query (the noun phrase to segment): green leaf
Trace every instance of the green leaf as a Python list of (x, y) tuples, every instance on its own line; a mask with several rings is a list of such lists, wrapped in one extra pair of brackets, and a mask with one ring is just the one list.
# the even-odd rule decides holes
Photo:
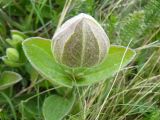
[(109, 52), (106, 59), (105, 59), (103, 63), (93, 69), (94, 68), (87, 69), (89, 70), (82, 71), (82, 73), (80, 73), (84, 76), (78, 80), (77, 83), (79, 85), (86, 85), (91, 84), (97, 82), (101, 80), (105, 80), (105, 79), (113, 76), (117, 72), (127, 65), (135, 56), (136, 54), (134, 50), (120, 46), (112, 45), (110, 48)]
[(65, 73), (64, 75), (64, 71), (63, 67), (56, 63), (56, 62), (51, 52), (51, 43), (49, 39), (45, 39), (37, 37), (35, 38), (30, 38), (26, 40), (22, 43), (23, 45), (23, 49), (25, 53), (25, 54), (29, 61), (32, 65), (40, 74), (45, 76), (46, 77), (51, 80), (52, 83), (55, 82), (60, 84), (66, 86), (70, 87), (72, 81), (66, 77)]
[[(32, 93), (34, 94), (30, 93), (32, 94), (25, 94), (20, 96), (15, 99), (14, 98), (14, 103), (15, 101), (17, 105), (18, 103), (19, 110), (18, 108), (19, 112), (24, 116), (20, 119), (24, 118), (22, 119), (27, 120), (38, 120), (39, 117), (39, 119), (42, 118), (42, 107), (45, 97), (45, 95), (43, 95), (35, 97), (32, 99), (26, 101), (26, 99), (27, 99), (34, 96), (36, 94)], [(37, 101), (38, 99), (38, 103)]]
[(20, 37), (21, 39), (22, 40), (28, 37), (23, 33), (19, 31), (15, 30), (11, 30), (12, 37), (15, 36), (15, 35)]
[(19, 67), (25, 64), (23, 63), (15, 62), (10, 60), (5, 56), (3, 56), (2, 59), (5, 64), (11, 67)]
[(61, 97), (57, 95), (52, 95), (45, 99), (43, 106), (43, 113), (45, 120), (62, 120), (71, 110), (75, 100), (75, 97), (73, 96), (68, 99), (63, 97)]
[(27, 58), (34, 68), (40, 73), (46, 77), (53, 83), (57, 83), (64, 86), (71, 87), (74, 85), (80, 86), (89, 85), (102, 80), (106, 80), (106, 78), (108, 78), (114, 75), (119, 70), (125, 66), (134, 58), (135, 54), (136, 54), (134, 50), (120, 46), (111, 46), (108, 54), (106, 59), (103, 62), (103, 63), (95, 67), (90, 68), (86, 68), (72, 69), (65, 66), (59, 64), (55, 61), (53, 53), (51, 51), (51, 40), (37, 37), (33, 38), (30, 38), (24, 41), (23, 44), (23, 49)]
[(0, 79), (0, 90), (2, 90), (9, 87), (18, 82), (23, 78), (17, 73), (9, 71), (6, 71), (2, 73)]

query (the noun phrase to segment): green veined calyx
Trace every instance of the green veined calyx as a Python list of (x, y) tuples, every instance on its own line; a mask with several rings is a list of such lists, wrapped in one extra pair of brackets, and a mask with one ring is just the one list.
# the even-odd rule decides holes
[(60, 64), (62, 64), (66, 65), (70, 67), (91, 67), (101, 63), (105, 57), (108, 51), (110, 45), (109, 40), (105, 32), (98, 22), (92, 17), (89, 15), (82, 13), (66, 21), (56, 32), (53, 37), (52, 44), (52, 51), (55, 58)]

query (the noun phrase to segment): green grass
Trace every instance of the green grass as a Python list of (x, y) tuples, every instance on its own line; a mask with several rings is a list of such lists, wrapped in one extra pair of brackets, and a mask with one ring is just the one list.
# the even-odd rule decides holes
[[(102, 25), (109, 37), (112, 44), (128, 46), (136, 50), (137, 54), (136, 57), (126, 68), (119, 72), (113, 77), (103, 82), (86, 87), (77, 88), (79, 95), (79, 99), (81, 103), (79, 110), (72, 115), (66, 117), (65, 119), (76, 120), (159, 120), (160, 116), (159, 112), (160, 110), (160, 34), (160, 0), (65, 0), (0, 0), (0, 57), (5, 56), (6, 54), (6, 49), (12, 46), (6, 42), (6, 38), (11, 38), (10, 30), (19, 30), (28, 37), (34, 36), (38, 36), (50, 39), (58, 27), (69, 18), (82, 12), (90, 14)], [(59, 92), (60, 88), (59, 86), (53, 86), (49, 83), (45, 81), (45, 79), (34, 70), (27, 60), (24, 66), (14, 67), (6, 64), (0, 59), (0, 75), (3, 71), (10, 70), (18, 73), (24, 78), (20, 82), (11, 87), (0, 92), (0, 120), (43, 120), (44, 118), (42, 114), (42, 105), (45, 98), (50, 95)], [(20, 52), (21, 52), (21, 48), (16, 48)]]

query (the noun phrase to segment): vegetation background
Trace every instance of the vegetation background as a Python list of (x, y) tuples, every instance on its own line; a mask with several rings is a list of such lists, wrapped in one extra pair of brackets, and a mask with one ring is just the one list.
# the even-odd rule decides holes
[[(104, 82), (83, 88), (82, 91), (83, 93), (82, 100), (87, 103), (81, 109), (84, 120), (96, 120), (94, 119), (102, 120), (160, 120), (160, 0), (0, 0), (0, 57), (1, 55), (0, 64), (0, 74), (4, 71), (13, 71), (21, 75), (24, 78), (19, 82), (4, 90), (0, 90), (0, 120), (44, 120), (41, 109), (44, 98), (56, 92), (53, 86), (42, 78), (32, 67), (26, 59), (25, 64), (21, 65), (13, 62), (8, 64), (4, 58), (7, 53), (7, 48), (15, 48), (19, 53), (23, 52), (21, 48), (14, 47), (13, 43), (9, 42), (12, 40), (16, 41), (11, 30), (17, 30), (24, 34), (25, 38), (33, 36), (38, 36), (51, 39), (57, 27), (58, 27), (65, 21), (71, 17), (83, 12), (92, 15), (101, 25), (105, 30), (109, 37), (112, 44), (128, 46), (136, 50), (137, 54), (135, 60), (122, 71), (118, 73), (115, 77), (108, 79)], [(81, 120), (72, 116), (68, 116), (64, 119)]]

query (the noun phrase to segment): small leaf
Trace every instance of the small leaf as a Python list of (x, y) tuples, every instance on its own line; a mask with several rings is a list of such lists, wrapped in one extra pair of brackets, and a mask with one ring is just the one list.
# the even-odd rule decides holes
[(19, 47), (20, 45), (21, 47), (21, 43), (25, 38), (26, 40), (27, 36), (21, 32), (16, 30), (11, 30), (11, 33), (12, 39), (8, 38), (6, 40), (7, 43), (11, 46), (15, 48)]
[(45, 99), (43, 106), (43, 113), (45, 120), (62, 120), (70, 111), (71, 110), (75, 100), (74, 96), (70, 97), (69, 99), (61, 97), (57, 95), (52, 95)]
[(51, 40), (37, 37), (35, 38), (30, 38), (24, 41), (23, 44), (23, 49), (27, 58), (34, 68), (40, 73), (46, 77), (53, 83), (57, 83), (64, 86), (71, 87), (74, 85), (80, 86), (89, 85), (99, 81), (105, 80), (110, 77), (114, 75), (119, 69), (124, 67), (125, 66), (134, 58), (135, 54), (136, 54), (134, 50), (120, 46), (111, 46), (108, 54), (106, 59), (103, 62), (103, 63), (95, 67), (88, 68), (84, 68), (72, 69), (59, 64), (55, 61), (53, 53), (51, 51)]
[(17, 30), (11, 30), (12, 38), (15, 34), (16, 35), (22, 38), (21, 40), (25, 39), (26, 38), (28, 37), (23, 33)]
[[(30, 93), (32, 94), (25, 94), (20, 96), (15, 99), (14, 98), (14, 103), (15, 101), (18, 105), (19, 109), (18, 109), (21, 114), (23, 115), (23, 119), (26, 120), (38, 120), (38, 118), (42, 118), (42, 106), (45, 96), (45, 95), (38, 96), (34, 98), (27, 101), (24, 101), (30, 97), (31, 97), (35, 94)], [(37, 99), (39, 99), (38, 103), (37, 100)]]
[(10, 60), (5, 56), (3, 56), (2, 59), (5, 64), (11, 67), (19, 67), (25, 64), (23, 63), (15, 62)]
[(9, 87), (18, 82), (23, 78), (17, 73), (9, 71), (6, 71), (2, 73), (0, 79), (0, 90), (2, 90)]

